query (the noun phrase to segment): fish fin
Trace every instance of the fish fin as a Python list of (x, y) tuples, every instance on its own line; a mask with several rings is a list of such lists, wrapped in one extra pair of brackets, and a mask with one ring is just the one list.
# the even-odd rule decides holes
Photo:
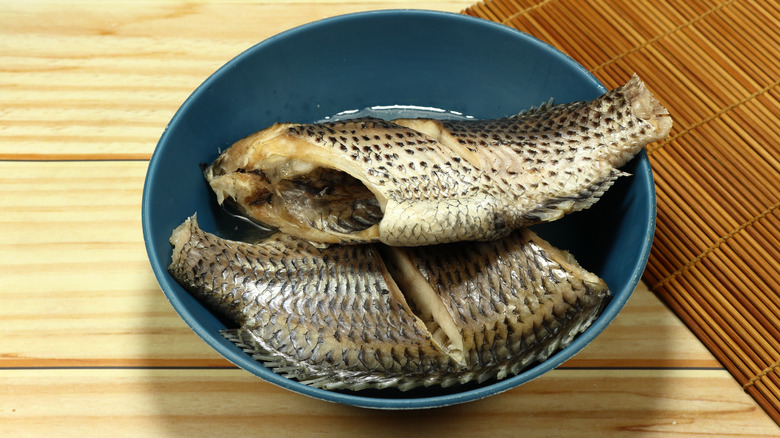
[(402, 375), (390, 376), (373, 376), (369, 373), (359, 371), (337, 370), (326, 367), (320, 367), (295, 360), (291, 360), (284, 355), (264, 345), (264, 341), (256, 336), (248, 329), (221, 329), (220, 334), (253, 358), (274, 372), (286, 378), (294, 379), (309, 386), (329, 390), (352, 390), (394, 388), (404, 391), (421, 386), (429, 386), (437, 383), (436, 379), (426, 380), (419, 376), (406, 376)]
[(545, 102), (544, 102), (538, 106), (532, 106), (514, 115), (512, 118), (516, 118), (521, 117), (528, 116), (544, 112), (554, 107), (555, 106), (553, 97), (551, 97)]
[(298, 361), (291, 360), (284, 355), (265, 345), (265, 342), (250, 331), (245, 329), (226, 329), (219, 332), (224, 338), (233, 343), (254, 359), (273, 371), (278, 374), (288, 378), (299, 380), (316, 379), (322, 376), (316, 375), (312, 375), (308, 366)]
[(220, 334), (226, 339), (231, 342), (258, 361), (269, 367), (271, 363), (279, 362), (279, 357), (257, 344), (255, 336), (254, 337), (244, 329), (225, 329), (220, 331)]
[(616, 169), (613, 169), (606, 178), (598, 181), (580, 192), (570, 195), (562, 196), (550, 199), (543, 204), (525, 214), (524, 219), (529, 223), (549, 222), (560, 218), (566, 214), (572, 212), (587, 209), (597, 202), (619, 177), (631, 175), (627, 173)]

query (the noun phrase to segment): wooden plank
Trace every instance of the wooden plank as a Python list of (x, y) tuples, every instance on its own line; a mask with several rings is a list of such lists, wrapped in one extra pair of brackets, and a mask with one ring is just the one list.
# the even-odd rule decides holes
[[(7, 436), (205, 436), (245, 434), (283, 436), (342, 436), (345, 429), (356, 435), (389, 436), (446, 433), (452, 436), (573, 436), (650, 435), (778, 436), (780, 431), (663, 303), (641, 283), (624, 310), (597, 340), (559, 369), (514, 390), (476, 403), (428, 411), (377, 412), (321, 402), (271, 386), (230, 365), (189, 330), (161, 294), (145, 256), (140, 223), (141, 190), (148, 159), (166, 123), (190, 92), (227, 60), (268, 36), (316, 19), (360, 10), (407, 7), (460, 11), (473, 2), (456, 0), (387, 0), (375, 3), (316, 0), (207, 2), (26, 2), (0, 2), (0, 234), (0, 431)], [(566, 29), (587, 25), (579, 4), (565, 0), (510, 0), (511, 8), (494, 1), (492, 15), (513, 14), (512, 24), (521, 22), (582, 52), (609, 85), (632, 66), (642, 69), (655, 63), (670, 68), (666, 55), (721, 62), (737, 80), (734, 87), (710, 98), (723, 117), (695, 111), (677, 115), (709, 141), (710, 126), (731, 130), (733, 139), (756, 138), (749, 145), (762, 159), (773, 162), (771, 127), (777, 125), (777, 94), (762, 65), (777, 66), (778, 62), (760, 51), (774, 47), (769, 40), (742, 53), (734, 44), (777, 23), (777, 14), (764, 2), (711, 2), (654, 6), (650, 14), (627, 3), (595, 21), (631, 30), (622, 39), (604, 39), (606, 27), (586, 29), (588, 44), (563, 37)], [(740, 35), (716, 35), (706, 19), (683, 29), (680, 37), (694, 45), (709, 40), (706, 52), (668, 50), (675, 40), (661, 36), (702, 15), (725, 21), (746, 8), (756, 12), (756, 28), (734, 27)], [(672, 90), (680, 78), (698, 84), (684, 75), (658, 73), (649, 77), (678, 96), (688, 90)], [(766, 389), (760, 380), (747, 390)], [(716, 80), (731, 84), (726, 73)]]
[[(49, 162), (0, 162), (0, 226), (5, 233), (0, 248), (0, 299), (5, 305), (0, 308), (0, 367), (61, 366), (231, 366), (190, 331), (173, 310), (158, 287), (148, 262), (142, 236), (139, 207), (147, 161), (101, 161)], [(717, 366), (710, 354), (646, 287), (643, 283), (618, 318), (596, 341), (564, 366), (572, 367)]]
[(5, 304), (0, 312), (0, 366), (118, 366), (181, 365), (183, 359), (195, 361), (201, 366), (228, 364), (196, 337), (176, 314), (162, 294), (152, 273), (145, 251), (140, 222), (140, 199), (147, 162), (0, 162), (0, 228), (4, 231), (0, 246), (0, 298)]
[(470, 436), (515, 437), (520, 431), (527, 437), (568, 436), (588, 436), (639, 435), (768, 437), (778, 432), (777, 427), (736, 384), (726, 371), (696, 370), (559, 370), (506, 393), (471, 403), (433, 410), (393, 412), (361, 409), (316, 400), (281, 389), (235, 370), (0, 370), (0, 422), (8, 436), (110, 436), (114, 437), (159, 436), (212, 436), (218, 430), (221, 436), (255, 435), (280, 437), (341, 436), (348, 430), (351, 436), (393, 437), (400, 436)]
[(0, 116), (0, 159), (148, 159), (169, 120), (193, 90), (224, 63), (264, 39), (295, 26), (331, 16), (363, 10), (408, 7), (457, 11), (468, 6), (468, 1), (404, 1), (364, 3), (316, 2), (293, 8), (282, 2), (232, 3), (228, 6), (218, 3), (145, 2), (142, 8), (131, 2), (112, 2), (111, 8), (96, 8), (94, 2), (65, 2), (52, 14), (52, 3), (24, 2), (0, 2)]

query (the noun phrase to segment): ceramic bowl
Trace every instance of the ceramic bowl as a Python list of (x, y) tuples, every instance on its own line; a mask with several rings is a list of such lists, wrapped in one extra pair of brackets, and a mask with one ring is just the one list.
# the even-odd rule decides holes
[(383, 390), (348, 392), (319, 390), (279, 376), (260, 364), (218, 334), (225, 326), (179, 286), (166, 271), (172, 252), (168, 239), (173, 229), (195, 212), (203, 230), (219, 233), (233, 225), (216, 204), (198, 165), (212, 161), (236, 140), (277, 122), (314, 122), (368, 108), (401, 111), (410, 110), (480, 118), (504, 117), (552, 99), (557, 103), (593, 99), (606, 91), (598, 80), (579, 64), (546, 43), (501, 24), (457, 14), (415, 10), (391, 10), (344, 15), (304, 25), (262, 41), (226, 63), (193, 92), (177, 112), (160, 139), (149, 164), (143, 195), (142, 219), (145, 242), (150, 262), (161, 288), (175, 310), (198, 336), (235, 365), (269, 382), (315, 398), (357, 406), (390, 409), (429, 408), (476, 400), (514, 388), (559, 366), (593, 340), (615, 318), (637, 285), (649, 254), (655, 223), (655, 196), (651, 168), (644, 152), (623, 168), (633, 176), (621, 178), (595, 207), (550, 224), (535, 227), (537, 232), (556, 246), (571, 251), (583, 266), (604, 278), (614, 297), (596, 322), (569, 345), (546, 360), (510, 378), (446, 389), (431, 387), (409, 391)]

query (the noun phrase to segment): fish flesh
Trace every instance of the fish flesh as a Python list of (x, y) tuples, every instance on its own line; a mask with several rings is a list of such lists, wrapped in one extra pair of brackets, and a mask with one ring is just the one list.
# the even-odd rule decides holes
[(499, 240), (480, 242), (463, 242), (424, 247), (391, 247), (383, 245), (318, 245), (280, 232), (254, 244), (223, 239), (199, 228), (195, 215), (176, 228), (171, 235), (173, 254), (169, 271), (180, 284), (229, 326), (222, 334), (267, 367), (284, 376), (318, 388), (356, 390), (368, 388), (397, 388), (402, 390), (431, 385), (448, 386), (513, 375), (566, 346), (595, 320), (611, 297), (608, 287), (598, 276), (581, 268), (571, 255), (550, 245), (528, 229), (520, 229)]
[(204, 174), (219, 202), (258, 222), (312, 242), (337, 243), (381, 242), (393, 246), (417, 246), (468, 240), (489, 240), (499, 238), (523, 226), (559, 219), (562, 215), (591, 207), (623, 172), (618, 170), (647, 144), (667, 137), (673, 121), (636, 74), (627, 83), (591, 101), (544, 105), (509, 118), (489, 120), (378, 119), (363, 118), (314, 124), (279, 123), (236, 142), (205, 168)]

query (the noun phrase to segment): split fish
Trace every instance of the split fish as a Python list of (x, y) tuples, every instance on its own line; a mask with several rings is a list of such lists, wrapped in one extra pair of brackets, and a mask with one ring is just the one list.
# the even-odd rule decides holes
[(284, 376), (322, 389), (409, 388), (434, 385), (446, 386), (513, 375), (566, 346), (596, 319), (611, 296), (608, 287), (598, 276), (583, 269), (569, 253), (555, 248), (528, 229), (518, 230), (501, 239), (485, 242), (464, 242), (426, 247), (389, 247), (382, 245), (340, 245), (316, 246), (305, 240), (280, 233), (255, 244), (226, 240), (201, 230), (194, 215), (174, 230), (170, 239), (174, 249), (169, 271), (179, 283), (229, 326), (222, 334), (267, 367)]
[(489, 120), (378, 119), (364, 118), (315, 124), (279, 123), (236, 142), (203, 171), (220, 204), (228, 204), (244, 216), (288, 234), (314, 242), (337, 243), (381, 242), (393, 246), (416, 246), (468, 240), (489, 240), (499, 238), (520, 227), (555, 220), (563, 215), (591, 207), (623, 172), (618, 169), (637, 154), (644, 146), (667, 136), (673, 124), (667, 112), (635, 74), (627, 83), (591, 101), (543, 105), (508, 118)]

